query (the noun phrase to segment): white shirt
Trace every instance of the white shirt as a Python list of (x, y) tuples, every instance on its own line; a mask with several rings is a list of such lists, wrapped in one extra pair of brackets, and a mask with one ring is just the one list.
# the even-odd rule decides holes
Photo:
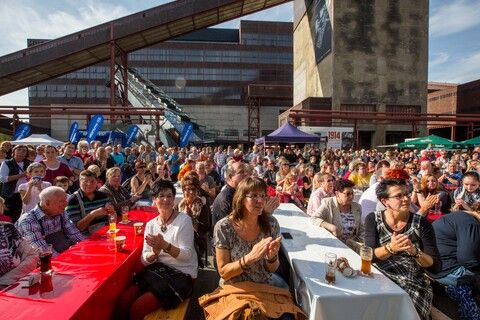
[[(22, 210), (22, 214), (27, 213), (31, 210), (35, 208), (35, 207), (40, 201), (39, 196), (40, 190), (35, 186), (34, 185), (31, 189), (30, 194), (29, 201), (30, 202), (26, 203), (23, 202)], [(26, 182), (18, 186), (18, 191), (25, 191), (25, 193), (28, 189), (28, 182)], [(50, 182), (42, 181), (41, 187), (41, 191), (42, 190), (52, 185), (51, 184)]]
[[(0, 182), (6, 183), (7, 181), (8, 183), (8, 178), (10, 171), (10, 170), (8, 166), (5, 161), (1, 163), (0, 170)], [(18, 191), (18, 186), (21, 184), (26, 182), (26, 177), (20, 177), (16, 182), (14, 193), (17, 193)], [(22, 169), (24, 164), (23, 161), (17, 164)], [(22, 173), (23, 171), (24, 170), (20, 170), (19, 173)]]
[(359, 200), (359, 203), (362, 209), (362, 210), (361, 220), (364, 224), (366, 216), (370, 213), (376, 211), (378, 201), (376, 193), (376, 187), (380, 183), (376, 182), (373, 184), (363, 192)]
[[(197, 254), (194, 248), (194, 231), (191, 219), (187, 214), (180, 212), (174, 220), (167, 226), (167, 230), (164, 232), (161, 231), (157, 218), (155, 218), (146, 223), (145, 235), (154, 235), (161, 234), (167, 242), (180, 249), (179, 255), (175, 258), (163, 251), (159, 254), (158, 261), (175, 268), (187, 274), (191, 275), (192, 278), (197, 278), (198, 266)], [(145, 240), (142, 253), (141, 260), (144, 265), (151, 264), (146, 259), (147, 255), (153, 251), (152, 247), (147, 244)]]

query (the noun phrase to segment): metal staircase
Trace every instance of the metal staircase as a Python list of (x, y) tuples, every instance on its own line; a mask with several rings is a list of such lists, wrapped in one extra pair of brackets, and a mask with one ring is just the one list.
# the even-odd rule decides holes
[[(143, 77), (138, 71), (133, 68), (128, 68), (128, 99), (133, 107), (152, 108), (164, 108), (164, 117), (161, 118), (161, 129), (163, 133), (160, 137), (164, 145), (169, 146), (177, 145), (178, 138), (184, 127), (186, 122), (192, 122), (195, 127), (189, 141), (193, 143), (201, 143), (204, 139), (204, 133), (195, 122), (191, 120), (190, 116), (184, 112), (179, 104), (149, 80)], [(124, 87), (122, 81), (121, 73), (117, 71), (115, 79), (118, 84), (120, 89)], [(172, 135), (172, 128), (177, 133)]]

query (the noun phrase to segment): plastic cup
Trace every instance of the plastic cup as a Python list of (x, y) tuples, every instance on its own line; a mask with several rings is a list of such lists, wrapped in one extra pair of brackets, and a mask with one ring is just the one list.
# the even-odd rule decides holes
[(118, 236), (114, 238), (116, 251), (122, 251), (125, 245), (126, 236)]
[(134, 223), (135, 233), (137, 235), (141, 235), (143, 230), (143, 223), (141, 222), (136, 222), (138, 223)]

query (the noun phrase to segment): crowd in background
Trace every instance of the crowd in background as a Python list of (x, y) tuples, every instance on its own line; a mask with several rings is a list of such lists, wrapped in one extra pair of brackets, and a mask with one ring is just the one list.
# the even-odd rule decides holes
[[(132, 208), (139, 201), (149, 202), (165, 212), (158, 229), (152, 225), (148, 227), (159, 232), (171, 222), (172, 211), (185, 213), (192, 220), (192, 239), (198, 265), (204, 266), (203, 256), (207, 251), (209, 234), (213, 238), (216, 267), (226, 285), (247, 280), (282, 287), (286, 284), (272, 275), (278, 267), (277, 254), (280, 244), (278, 224), (271, 214), (280, 203), (293, 203), (311, 216), (314, 224), (326, 229), (355, 250), (365, 243), (374, 248), (374, 263), (408, 292), (422, 318), (427, 318), (431, 304), (431, 291), (425, 292), (425, 272), (449, 287), (450, 296), (460, 304), (460, 311), (466, 318), (479, 317), (478, 306), (472, 307), (474, 286), (457, 280), (475, 276), (480, 268), (480, 229), (479, 225), (480, 181), (480, 147), (467, 151), (450, 151), (433, 149), (396, 151), (360, 150), (322, 150), (309, 146), (254, 146), (249, 148), (212, 146), (182, 148), (161, 146), (156, 150), (149, 145), (131, 147), (82, 141), (77, 144), (67, 143), (59, 147), (44, 145), (34, 147), (18, 145), (6, 141), (0, 144), (0, 181), (1, 185), (0, 220), (5, 221), (0, 234), (9, 239), (3, 252), (0, 273), (0, 285), (6, 285), (19, 278), (18, 265), (32, 266), (32, 247), (41, 249), (49, 241), (54, 243), (55, 252), (59, 253), (88, 236), (106, 223), (110, 214), (120, 215), (124, 207)], [(466, 232), (475, 245), (465, 258), (448, 261), (441, 252), (452, 243), (444, 242), (434, 232), (438, 224), (438, 233), (464, 228), (456, 241)], [(174, 238), (169, 242), (153, 238), (146, 240), (150, 249), (142, 258), (145, 265), (161, 258), (162, 249), (176, 259), (182, 259), (182, 246), (176, 247)], [(184, 197), (174, 208), (163, 208), (161, 199), (171, 195), (165, 181), (180, 182)], [(452, 227), (456, 221), (445, 222), (450, 211), (464, 219), (463, 225)], [(265, 213), (266, 218), (250, 219), (250, 212)], [(410, 266), (400, 275), (394, 270), (399, 264)], [(412, 275), (423, 278), (406, 285)], [(417, 238), (409, 236), (416, 230), (422, 230)], [(38, 224), (50, 216), (59, 218)], [(195, 277), (196, 273), (187, 268), (186, 272)], [(256, 240), (253, 250), (247, 243)], [(457, 244), (450, 255), (457, 255)], [(266, 255), (266, 266), (259, 262)], [(475, 229), (464, 230), (467, 223)]]

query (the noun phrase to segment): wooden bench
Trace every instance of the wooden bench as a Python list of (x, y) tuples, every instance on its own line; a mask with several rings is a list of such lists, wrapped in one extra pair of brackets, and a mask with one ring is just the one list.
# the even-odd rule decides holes
[(158, 309), (158, 310), (147, 315), (144, 319), (145, 320), (184, 320), (188, 310), (190, 299), (187, 299), (182, 302), (177, 308), (169, 310)]

